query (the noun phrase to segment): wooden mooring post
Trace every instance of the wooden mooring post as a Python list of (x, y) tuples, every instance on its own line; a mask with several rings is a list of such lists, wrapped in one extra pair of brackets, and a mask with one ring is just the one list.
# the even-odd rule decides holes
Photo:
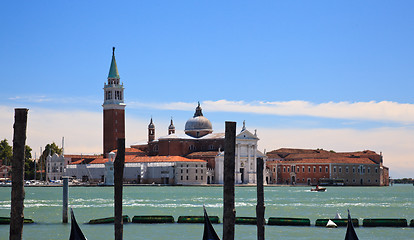
[(265, 238), (265, 212), (264, 199), (264, 195), (263, 176), (264, 162), (263, 158), (257, 158), (256, 177), (257, 175), (257, 204), (256, 208), (257, 228), (257, 239), (260, 240), (264, 240)]
[(223, 198), (223, 240), (234, 240), (235, 234), (235, 218), (236, 214), (235, 205), (235, 164), (236, 126), (236, 122), (229, 122), (225, 121), (225, 142), (224, 169), (224, 175)]
[(21, 240), (23, 231), (24, 209), (24, 200), (25, 196), (24, 185), (24, 172), (25, 154), (27, 119), (28, 109), (15, 109), (15, 115), (13, 143), (12, 179), (11, 202), (11, 214), (10, 225), (9, 240)]
[(62, 207), (62, 222), (64, 223), (68, 223), (68, 188), (68, 181), (69, 177), (68, 176), (64, 176), (62, 177), (63, 181), (63, 185)]
[(123, 224), (122, 211), (123, 189), (123, 177), (125, 157), (125, 139), (120, 137), (117, 141), (117, 154), (114, 163), (114, 214), (115, 218), (114, 220), (115, 240), (123, 240)]

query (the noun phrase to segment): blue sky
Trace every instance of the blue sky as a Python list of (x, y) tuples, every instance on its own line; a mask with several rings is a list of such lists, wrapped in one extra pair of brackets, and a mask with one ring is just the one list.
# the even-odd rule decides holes
[(237, 121), (240, 128), (243, 119), (251, 131), (257, 128), (260, 139), (259, 148), (270, 150), (282, 147), (321, 148), (339, 151), (354, 151), (368, 149), (383, 153), (385, 165), (390, 166), (392, 177), (414, 177), (414, 153), (410, 144), (414, 141), (414, 44), (414, 3), (410, 1), (203, 1), (31, 1), (15, 2), (0, 2), (3, 13), (0, 17), (2, 24), (0, 42), (0, 63), (4, 87), (0, 88), (0, 110), (6, 114), (1, 114), (0, 137), (12, 140), (13, 107), (29, 107), (28, 144), (36, 150), (52, 141), (59, 143), (64, 135), (66, 152), (75, 153), (100, 153), (102, 146), (102, 119), (103, 85), (108, 74), (113, 46), (116, 46), (116, 58), (121, 79), (124, 83), (127, 121), (127, 144), (146, 140), (146, 125), (153, 116), (157, 130), (157, 136), (165, 136), (171, 116), (178, 131), (183, 131), (185, 121), (192, 116), (198, 100), (202, 104), (205, 116), (211, 120), (215, 131), (223, 131), (225, 120)]

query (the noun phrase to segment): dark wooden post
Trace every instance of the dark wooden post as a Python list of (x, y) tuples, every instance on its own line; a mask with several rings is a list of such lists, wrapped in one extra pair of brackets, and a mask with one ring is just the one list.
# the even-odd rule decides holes
[(256, 175), (257, 177), (257, 204), (256, 208), (257, 226), (257, 239), (260, 240), (264, 240), (265, 238), (265, 221), (264, 214), (265, 216), (264, 195), (263, 177), (263, 173), (264, 163), (263, 158), (258, 158), (257, 161)]
[(223, 202), (223, 240), (234, 240), (235, 234), (235, 217), (236, 213), (235, 206), (235, 152), (236, 122), (229, 122), (225, 121), (225, 139), (224, 172)]
[(14, 135), (13, 140), (13, 150), (12, 173), (11, 207), (11, 214), (10, 229), (9, 240), (21, 240), (23, 231), (24, 209), (24, 200), (25, 196), (24, 187), (24, 167), (26, 134), (28, 109), (15, 109)]
[(68, 191), (69, 187), (68, 182), (69, 177), (68, 176), (64, 176), (62, 177), (63, 181), (63, 188), (62, 205), (62, 222), (64, 223), (68, 223)]
[(115, 240), (123, 240), (123, 226), (122, 211), (123, 189), (123, 177), (125, 157), (125, 139), (120, 137), (117, 141), (118, 148), (116, 157), (114, 163), (114, 213), (115, 217), (114, 221), (115, 235)]

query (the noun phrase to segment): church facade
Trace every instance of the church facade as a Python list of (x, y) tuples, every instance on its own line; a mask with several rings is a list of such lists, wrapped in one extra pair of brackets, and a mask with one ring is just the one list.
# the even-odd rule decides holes
[[(148, 143), (132, 145), (130, 146), (145, 152), (150, 156), (182, 156), (191, 159), (201, 159), (207, 161), (207, 184), (223, 184), (224, 172), (225, 133), (214, 133), (211, 122), (204, 116), (199, 102), (192, 117), (186, 122), (185, 127), (184, 134), (177, 134), (172, 119), (168, 129), (168, 135), (157, 138), (155, 137), (156, 129), (152, 117), (148, 126)], [(255, 131), (254, 134), (247, 130), (244, 122), (242, 130), (236, 137), (236, 168), (235, 172), (236, 176), (236, 184), (256, 184), (256, 161), (258, 157), (266, 159), (266, 156), (257, 149), (259, 139)]]

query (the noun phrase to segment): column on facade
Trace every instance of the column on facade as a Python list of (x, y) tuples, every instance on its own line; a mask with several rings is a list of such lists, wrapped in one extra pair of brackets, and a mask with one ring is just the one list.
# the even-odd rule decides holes
[(236, 143), (237, 149), (236, 165), (235, 163), (236, 169), (235, 168), (236, 173), (236, 179), (235, 179), (237, 183), (241, 183), (241, 172), (240, 174), (241, 162), (240, 157), (241, 151), (241, 147), (239, 143)]
[(245, 175), (245, 179), (247, 179), (246, 183), (250, 183), (251, 174), (252, 172), (252, 168), (251, 163), (252, 165), (251, 152), (251, 144), (247, 144), (247, 163), (248, 167), (247, 170), (247, 174)]
[[(256, 183), (257, 167), (257, 144), (255, 144), (252, 146), (253, 150), (253, 182)], [(264, 175), (262, 176), (265, 176), (264, 171), (263, 173)]]

